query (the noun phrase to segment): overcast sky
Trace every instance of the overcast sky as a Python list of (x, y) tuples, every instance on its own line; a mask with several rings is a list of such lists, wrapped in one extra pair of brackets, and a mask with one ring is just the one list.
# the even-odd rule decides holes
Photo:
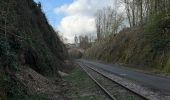
[(96, 35), (95, 21), (95, 17), (94, 16), (97, 10), (109, 6), (113, 6), (114, 4), (114, 0), (35, 0), (36, 2), (40, 1), (42, 4), (42, 8), (46, 15), (48, 19), (50, 24), (52, 25), (55, 30), (59, 30), (62, 34), (64, 37), (68, 39), (68, 42), (73, 43), (74, 41), (74, 36), (77, 35), (77, 36), (82, 35), (90, 35), (95, 37)]

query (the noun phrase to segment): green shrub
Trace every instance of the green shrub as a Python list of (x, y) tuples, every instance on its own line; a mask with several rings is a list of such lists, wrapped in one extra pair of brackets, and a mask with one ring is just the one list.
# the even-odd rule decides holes
[(17, 55), (15, 51), (16, 50), (10, 49), (12, 48), (8, 41), (7, 41), (3, 38), (1, 36), (0, 43), (0, 56), (2, 59), (1, 58), (3, 65), (3, 67), (9, 66), (8, 67), (14, 70), (18, 70), (19, 63), (18, 65), (17, 60)]
[(152, 15), (148, 23), (145, 28), (146, 29), (146, 33), (145, 31), (147, 39), (151, 42), (153, 49), (157, 51), (158, 50), (162, 50), (168, 48), (170, 48), (170, 36), (169, 32), (170, 26), (169, 28), (170, 22), (170, 17), (169, 17), (164, 13), (159, 13)]

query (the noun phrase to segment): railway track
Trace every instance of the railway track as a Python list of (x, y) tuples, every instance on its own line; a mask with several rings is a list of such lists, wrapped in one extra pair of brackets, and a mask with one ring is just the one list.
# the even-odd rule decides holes
[(100, 72), (96, 70), (91, 66), (93, 65), (88, 65), (81, 62), (77, 62), (78, 64), (89, 76), (101, 89), (108, 97), (109, 98), (112, 100), (150, 100), (145, 97), (137, 93), (132, 90), (131, 90), (120, 84), (116, 82), (112, 79), (106, 76)]

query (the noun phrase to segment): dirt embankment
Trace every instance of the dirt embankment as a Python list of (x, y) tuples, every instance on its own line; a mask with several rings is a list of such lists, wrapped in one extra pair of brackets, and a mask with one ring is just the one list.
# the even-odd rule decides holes
[[(39, 91), (48, 91), (48, 88), (54, 85), (51, 81), (43, 82), (49, 80), (44, 77), (56, 77), (58, 81), (59, 77), (58, 70), (62, 71), (70, 65), (65, 65), (65, 61), (68, 57), (68, 54), (64, 44), (60, 40), (57, 34), (49, 24), (44, 13), (42, 12), (41, 8), (41, 4), (37, 4), (32, 0), (0, 0), (0, 66), (2, 66), (0, 69), (0, 83), (1, 87), (0, 93), (0, 97), (9, 98), (21, 98), (22, 100), (27, 97), (29, 98), (27, 91), (27, 89), (32, 89), (37, 88), (34, 92)], [(56, 89), (60, 91), (60, 88)], [(47, 83), (47, 85), (42, 85)], [(60, 84), (57, 84), (55, 87)], [(18, 73), (20, 76), (18, 77)], [(47, 89), (43, 89), (47, 87)]]

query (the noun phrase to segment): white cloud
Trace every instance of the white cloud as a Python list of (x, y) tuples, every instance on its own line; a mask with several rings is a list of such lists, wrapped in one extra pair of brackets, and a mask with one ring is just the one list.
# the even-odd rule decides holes
[(96, 29), (95, 29), (94, 25), (95, 27), (95, 19), (92, 17), (88, 16), (76, 15), (71, 15), (73, 16), (68, 16), (63, 18), (61, 22), (59, 27), (58, 27), (59, 29), (63, 34), (67, 39), (68, 37), (69, 42), (73, 42), (73, 41), (75, 34), (80, 35), (80, 34), (83, 35), (91, 33), (94, 33)]
[(84, 35), (88, 34), (93, 33), (92, 36), (96, 36), (95, 21), (95, 19), (94, 14), (98, 11), (96, 10), (101, 9), (108, 6), (113, 6), (114, 4), (114, 0), (74, 0), (71, 4), (63, 5), (60, 7), (54, 9), (54, 12), (57, 14), (63, 13), (67, 15), (61, 20), (60, 25), (56, 28), (62, 33), (64, 34), (62, 35), (68, 39), (68, 42), (73, 42), (75, 34), (80, 35)]

